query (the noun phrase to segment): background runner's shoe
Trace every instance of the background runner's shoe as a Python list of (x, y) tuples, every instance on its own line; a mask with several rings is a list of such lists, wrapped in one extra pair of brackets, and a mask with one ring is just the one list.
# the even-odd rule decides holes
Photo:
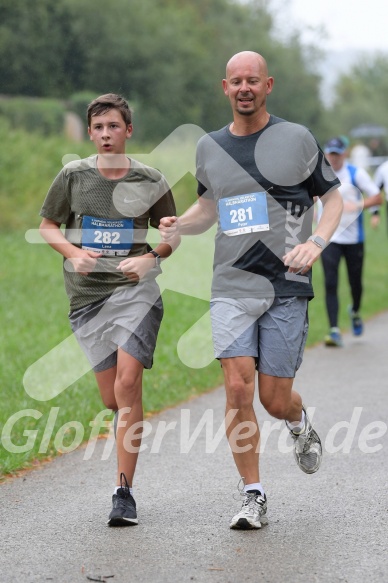
[(354, 312), (351, 306), (349, 306), (348, 310), (351, 321), (351, 323), (353, 335), (358, 336), (362, 335), (363, 331), (363, 322), (361, 318), (358, 314)]
[(329, 334), (325, 336), (324, 341), (325, 345), (327, 346), (338, 347), (342, 347), (343, 345), (342, 337), (339, 328), (335, 327), (333, 327), (332, 329), (331, 327)]
[(315, 473), (320, 467), (322, 459), (322, 447), (320, 439), (313, 427), (307, 415), (305, 408), (303, 406), (303, 410), (305, 414), (305, 427), (300, 433), (296, 433), (290, 429), (290, 434), (295, 443), (294, 444), (294, 456), (298, 465), (305, 473), (310, 474)]
[(108, 525), (111, 526), (129, 526), (138, 524), (136, 509), (136, 504), (134, 499), (130, 493), (129, 486), (124, 473), (122, 473), (120, 477), (121, 486), (117, 491), (117, 493), (112, 496), (112, 501), (113, 507), (109, 516)]
[(268, 519), (266, 515), (267, 507), (267, 501), (265, 493), (263, 497), (258, 490), (253, 490), (248, 492), (240, 491), (240, 493), (244, 498), (240, 512), (234, 516), (230, 524), (230, 528), (235, 529), (242, 529), (246, 530), (251, 529), (259, 529), (268, 523)]

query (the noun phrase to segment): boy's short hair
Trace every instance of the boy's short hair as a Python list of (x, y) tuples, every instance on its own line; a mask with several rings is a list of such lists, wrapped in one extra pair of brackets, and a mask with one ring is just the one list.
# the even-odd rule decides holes
[(95, 116), (99, 116), (104, 114), (111, 109), (115, 109), (119, 110), (126, 125), (132, 124), (132, 111), (127, 101), (122, 97), (116, 94), (109, 93), (98, 97), (89, 104), (87, 110), (87, 118), (89, 128), (91, 123), (91, 118)]

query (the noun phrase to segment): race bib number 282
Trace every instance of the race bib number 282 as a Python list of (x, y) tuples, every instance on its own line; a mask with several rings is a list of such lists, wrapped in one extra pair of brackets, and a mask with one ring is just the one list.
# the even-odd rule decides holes
[(103, 219), (84, 215), (82, 223), (82, 248), (88, 250), (102, 253), (106, 256), (127, 256), (133, 244), (133, 219), (126, 218), (120, 219)]

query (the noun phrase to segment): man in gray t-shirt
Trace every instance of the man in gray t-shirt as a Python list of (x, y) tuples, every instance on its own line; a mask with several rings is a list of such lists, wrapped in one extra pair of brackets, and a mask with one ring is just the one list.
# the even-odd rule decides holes
[[(260, 401), (270, 415), (286, 421), (293, 441), (296, 461), (304, 472), (313, 473), (319, 469), (322, 455), (321, 442), (308, 417), (300, 396), (293, 388), (294, 376), (301, 363), (308, 328), (307, 305), (313, 294), (311, 282), (311, 269), (337, 226), (342, 211), (342, 201), (337, 189), (339, 183), (316, 141), (308, 129), (268, 114), (265, 100), (272, 90), (274, 79), (269, 76), (265, 59), (257, 53), (245, 51), (233, 56), (228, 62), (223, 87), (232, 107), (233, 121), (226, 127), (201, 138), (197, 150), (198, 202), (180, 217), (164, 217), (159, 228), (166, 242), (178, 232), (182, 234), (200, 234), (217, 222), (211, 307), (212, 332), (215, 355), (221, 362), (225, 380), (226, 398), (226, 431), (236, 466), (244, 484), (242, 509), (232, 519), (229, 527), (245, 529), (259, 528), (267, 523), (267, 500), (259, 473), (259, 429), (253, 406), (257, 368)], [(311, 236), (313, 197), (320, 197), (324, 206), (323, 216), (315, 233)]]

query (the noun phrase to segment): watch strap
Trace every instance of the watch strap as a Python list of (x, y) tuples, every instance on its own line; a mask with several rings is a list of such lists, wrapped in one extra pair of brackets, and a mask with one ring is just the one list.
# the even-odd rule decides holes
[(325, 249), (326, 245), (326, 241), (321, 237), (316, 235), (313, 235), (308, 238), (308, 241), (312, 241), (315, 245), (321, 248), (322, 250)]
[(155, 251), (154, 250), (150, 250), (149, 253), (153, 255), (155, 258), (155, 267), (160, 267), (161, 260), (161, 256)]

